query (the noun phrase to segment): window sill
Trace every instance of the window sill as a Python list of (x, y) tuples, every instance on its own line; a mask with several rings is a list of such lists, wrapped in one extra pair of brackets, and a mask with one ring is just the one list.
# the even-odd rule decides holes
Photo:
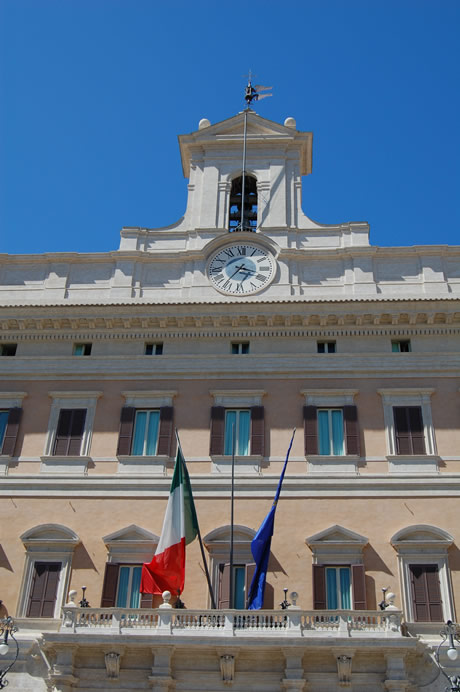
[(87, 456), (41, 456), (41, 461), (40, 472), (45, 473), (82, 474), (86, 474), (89, 462), (91, 461), (91, 457)]
[(356, 455), (343, 455), (339, 456), (327, 455), (308, 455), (307, 457), (308, 473), (339, 473), (358, 474), (358, 462), (360, 457)]
[(391, 473), (439, 473), (439, 457), (436, 455), (387, 455), (388, 465), (388, 471)]
[(167, 456), (152, 456), (130, 455), (117, 455), (118, 467), (117, 474), (148, 474), (165, 476), (167, 465), (171, 458)]
[[(241, 456), (235, 455), (235, 475), (249, 474), (256, 475), (260, 475), (263, 457), (259, 455), (253, 455)], [(212, 463), (212, 474), (231, 475), (232, 469), (232, 457), (225, 455), (214, 455), (211, 457)]]

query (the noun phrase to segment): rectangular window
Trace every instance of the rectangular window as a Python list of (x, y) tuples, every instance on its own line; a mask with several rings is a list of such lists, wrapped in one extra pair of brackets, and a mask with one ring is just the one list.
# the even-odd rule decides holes
[(344, 444), (344, 436), (343, 413), (342, 409), (318, 409), (318, 420), (319, 455), (345, 455)]
[(137, 456), (155, 456), (157, 453), (159, 432), (160, 420), (160, 410), (136, 410), (134, 425), (134, 430), (131, 454)]
[[(255, 570), (255, 563), (239, 564), (233, 565), (233, 591), (232, 608), (245, 610), (250, 586)], [(218, 609), (225, 609), (230, 607), (230, 563), (219, 564), (218, 605)], [(270, 588), (267, 588), (267, 592), (264, 596), (264, 607), (269, 608), (274, 606), (269, 602), (270, 594)]]
[(351, 578), (350, 567), (337, 567), (326, 567), (326, 593), (327, 609), (351, 609), (352, 598), (351, 597)]
[(119, 565), (117, 592), (115, 606), (123, 608), (140, 608), (140, 591), (139, 591), (141, 579), (142, 566), (138, 565)]
[(163, 353), (163, 343), (146, 343), (145, 346), (145, 355), (162, 355)]
[(53, 563), (37, 562), (34, 564), (32, 580), (27, 609), (27, 617), (37, 617), (54, 618), (58, 584), (61, 570), (61, 563)]
[(16, 356), (17, 344), (9, 343), (11, 344), (0, 344), (0, 356)]
[(4, 440), (9, 416), (9, 410), (3, 410), (1, 411), (0, 412), (0, 452), (2, 449)]
[(87, 356), (91, 355), (92, 345), (91, 343), (76, 343), (73, 347), (73, 355), (78, 356)]
[(392, 352), (402, 353), (404, 352), (406, 353), (411, 351), (411, 345), (410, 340), (395, 340), (391, 342), (392, 348)]
[(53, 456), (79, 456), (81, 453), (81, 447), (85, 426), (87, 409), (60, 409), (56, 435), (54, 443), (53, 452)]
[(320, 353), (335, 353), (336, 351), (336, 342), (332, 341), (328, 342), (319, 341), (318, 343), (317, 341), (317, 352)]
[(425, 445), (424, 428), (422, 414), (422, 410), (420, 406), (394, 406), (393, 410), (395, 433), (396, 455), (425, 455)]
[(235, 342), (231, 344), (231, 350), (232, 354), (248, 354), (249, 352), (249, 342)]
[(438, 570), (438, 565), (434, 564), (410, 564), (409, 567), (411, 582), (411, 588), (413, 604), (414, 619), (418, 622), (440, 622), (444, 621)]
[(233, 435), (235, 439), (235, 445), (234, 454), (240, 456), (248, 456), (250, 453), (250, 438), (251, 416), (250, 410), (226, 410), (225, 415), (224, 455), (232, 455), (233, 449)]

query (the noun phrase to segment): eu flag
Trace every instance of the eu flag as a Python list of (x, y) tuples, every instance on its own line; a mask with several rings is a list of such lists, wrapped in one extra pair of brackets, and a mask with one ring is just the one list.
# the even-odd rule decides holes
[(273, 535), (275, 514), (278, 501), (295, 433), (294, 429), (287, 453), (286, 458), (280, 478), (272, 507), (262, 523), (259, 529), (251, 543), (251, 550), (256, 566), (255, 572), (250, 586), (247, 604), (247, 609), (261, 609), (263, 604), (267, 569), (271, 546), (271, 540)]

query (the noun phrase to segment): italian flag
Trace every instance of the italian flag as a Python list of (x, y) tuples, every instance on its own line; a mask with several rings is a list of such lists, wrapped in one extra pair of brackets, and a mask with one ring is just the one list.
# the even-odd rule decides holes
[(179, 446), (177, 454), (171, 487), (160, 539), (154, 556), (151, 562), (143, 564), (140, 588), (140, 593), (159, 594), (166, 590), (170, 591), (173, 595), (183, 592), (185, 576), (185, 547), (195, 539), (198, 533), (198, 525), (188, 472)]

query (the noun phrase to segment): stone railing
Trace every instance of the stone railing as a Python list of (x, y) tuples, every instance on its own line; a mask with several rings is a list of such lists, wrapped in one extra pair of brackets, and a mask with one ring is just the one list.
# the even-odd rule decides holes
[(60, 631), (81, 634), (110, 634), (137, 635), (145, 633), (150, 635), (191, 636), (196, 635), (214, 637), (248, 637), (255, 636), (272, 637), (341, 637), (346, 638), (361, 637), (401, 637), (401, 612), (396, 610), (388, 611), (307, 611), (294, 609), (254, 611), (236, 610), (177, 610), (169, 608), (149, 609), (64, 607)]

